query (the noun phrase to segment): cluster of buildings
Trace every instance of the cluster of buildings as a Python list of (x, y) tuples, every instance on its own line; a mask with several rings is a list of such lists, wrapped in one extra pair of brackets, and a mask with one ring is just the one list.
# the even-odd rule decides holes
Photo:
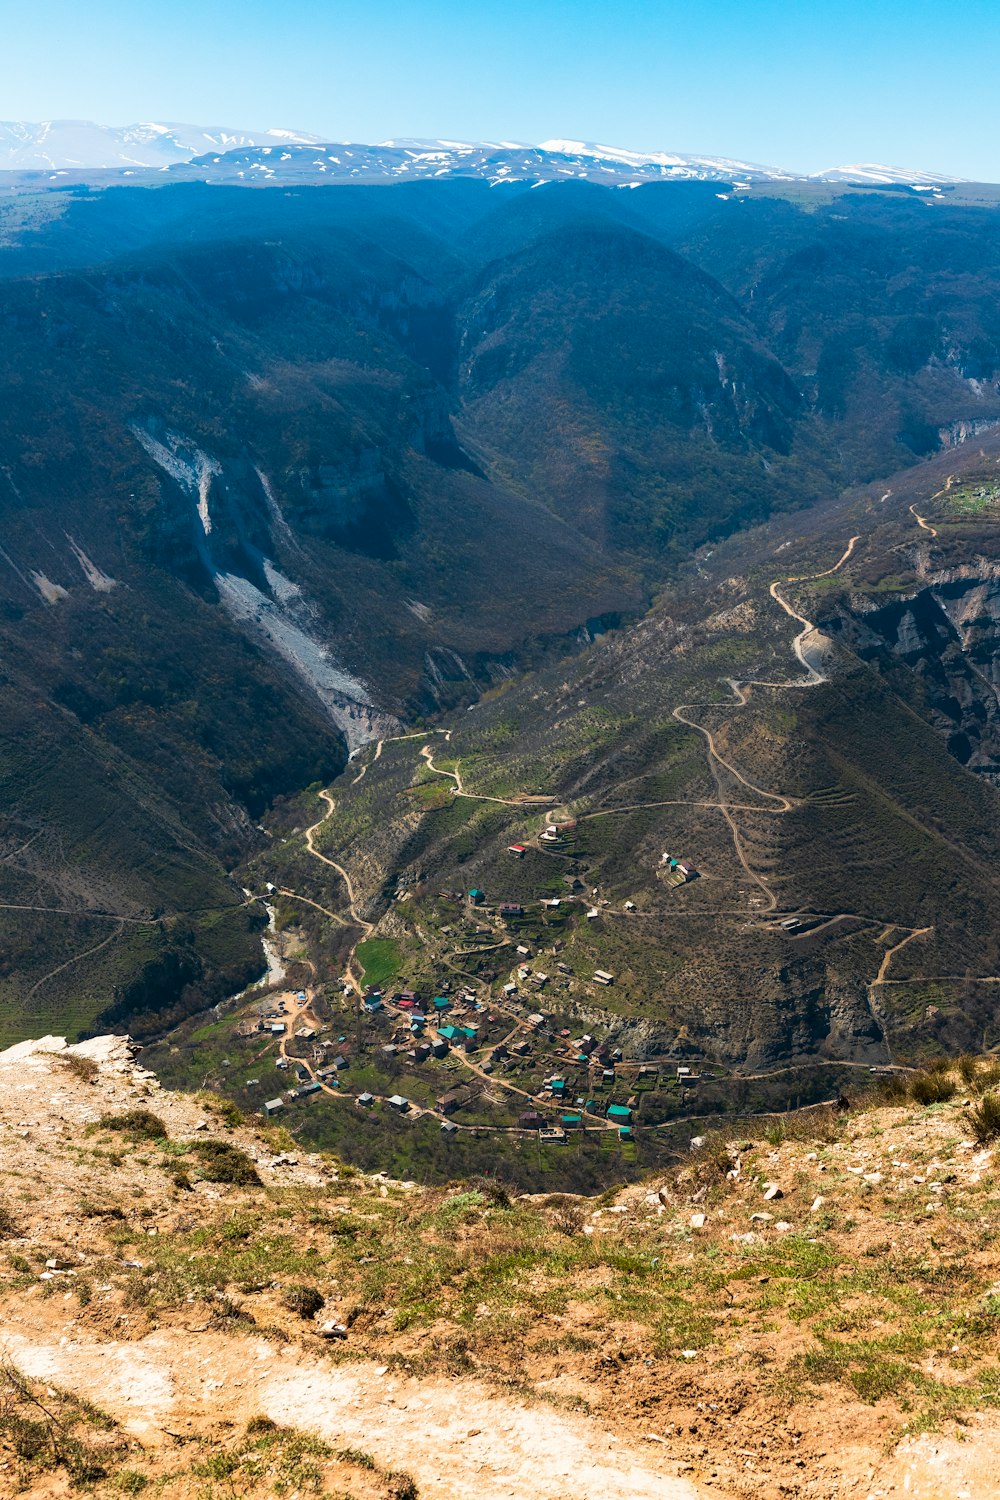
[(666, 867), (666, 873), (669, 880), (676, 885), (684, 884), (698, 877), (699, 872), (691, 863), (680, 860), (668, 852), (664, 852), (661, 858), (661, 866)]

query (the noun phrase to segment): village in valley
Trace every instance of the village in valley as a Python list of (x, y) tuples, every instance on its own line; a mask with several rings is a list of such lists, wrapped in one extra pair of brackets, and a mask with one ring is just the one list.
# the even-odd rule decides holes
[[(562, 942), (522, 942), (532, 924), (525, 903), (492, 900), (475, 885), (465, 893), (440, 891), (439, 903), (453, 906), (470, 942), (482, 952), (506, 953), (512, 964), (500, 976), (460, 981), (452, 964), (432, 994), (400, 985), (359, 983), (350, 971), (338, 984), (339, 1000), (317, 1003), (314, 985), (271, 993), (244, 1009), (236, 1032), (263, 1076), (247, 1080), (246, 1089), (276, 1089), (261, 1105), (266, 1118), (284, 1117), (302, 1103), (324, 1093), (363, 1112), (381, 1108), (409, 1121), (432, 1116), (446, 1139), (464, 1131), (496, 1131), (537, 1137), (540, 1145), (567, 1145), (575, 1135), (596, 1132), (628, 1158), (634, 1157), (634, 1139), (649, 1111), (643, 1104), (651, 1093), (663, 1089), (688, 1099), (701, 1081), (697, 1069), (676, 1063), (642, 1064), (624, 1058), (622, 1049), (593, 1031), (579, 1032), (566, 1001), (574, 971), (560, 957)], [(563, 905), (582, 905), (586, 922), (598, 919), (609, 903), (594, 888), (584, 896), (572, 889), (566, 897), (540, 897), (536, 906), (551, 920)], [(694, 866), (665, 852), (662, 860), (666, 882), (679, 885), (698, 877)], [(568, 842), (576, 824), (547, 823), (538, 840), (550, 846)], [(590, 983), (602, 990), (615, 985), (615, 974), (596, 967)], [(531, 852), (528, 843), (508, 843), (508, 856), (521, 861)], [(625, 901), (622, 911), (635, 912), (635, 902)], [(400, 1087), (388, 1092), (390, 1076)]]
[[(783, 840), (782, 821), (813, 805), (834, 817), (850, 809), (851, 795), (834, 787), (791, 797), (743, 772), (723, 738), (745, 733), (749, 752), (784, 722), (769, 694), (784, 683), (724, 680), (707, 702), (652, 706), (647, 726), (657, 745), (657, 769), (628, 777), (613, 762), (622, 733), (617, 709), (579, 696), (575, 717), (557, 721), (563, 740), (527, 744), (498, 699), (476, 705), (475, 725), (412, 731), (378, 740), (331, 788), (313, 788), (262, 831), (269, 842), (247, 869), (246, 898), (269, 912), (269, 976), (203, 1023), (193, 1022), (157, 1049), (156, 1068), (179, 1087), (213, 1082), (239, 1104), (312, 1145), (345, 1154), (359, 1165), (454, 1173), (498, 1169), (518, 1158), (517, 1176), (591, 1188), (671, 1156), (714, 1117), (778, 1113), (830, 1101), (856, 1074), (892, 1068), (877, 1015), (892, 958), (926, 930), (841, 904), (839, 874), (819, 903), (802, 901), (808, 886)], [(825, 954), (837, 950), (859, 974), (845, 1004), (825, 1008)], [(560, 797), (537, 789), (564, 781), (561, 759), (577, 765), (578, 792)], [(795, 1021), (798, 994), (814, 994), (816, 1035)], [(829, 573), (835, 573), (853, 554), (855, 536)], [(808, 665), (803, 687), (824, 678)]]
[[(378, 970), (396, 969), (403, 956), (398, 941), (375, 935), (371, 924), (359, 919), (362, 938), (346, 953), (345, 971), (332, 982), (319, 983), (310, 947), (295, 923), (269, 933), (269, 978), (246, 993), (225, 1020), (225, 1085), (243, 1105), (298, 1134), (303, 1124), (316, 1125), (315, 1110), (336, 1111), (338, 1131), (357, 1135), (368, 1122), (432, 1128), (443, 1143), (502, 1135), (508, 1148), (533, 1150), (537, 1165), (558, 1164), (567, 1150), (598, 1152), (621, 1163), (636, 1162), (643, 1134), (697, 1111), (699, 1091), (722, 1074), (673, 1057), (642, 1060), (626, 1056), (614, 1037), (614, 1016), (602, 1011), (598, 996), (614, 991), (617, 974), (596, 964), (583, 967), (570, 939), (577, 923), (591, 933), (604, 921), (639, 917), (635, 900), (612, 901), (571, 873), (558, 894), (526, 896), (531, 862), (573, 854), (576, 820), (547, 813), (534, 833), (497, 845), (513, 878), (500, 900), (478, 885), (424, 895), (419, 926), (427, 945), (431, 917), (435, 935), (412, 982), (402, 970), (379, 979)], [(668, 891), (698, 879), (693, 862), (664, 851), (656, 877)], [(294, 893), (269, 881), (260, 897), (272, 912), (295, 905)], [(397, 912), (413, 907), (413, 891), (404, 881), (395, 894)]]
[[(691, 827), (662, 807), (587, 810), (535, 792), (469, 789), (454, 756), (436, 762), (425, 732), (382, 742), (344, 787), (318, 791), (323, 813), (310, 827), (286, 825), (255, 864), (247, 896), (269, 912), (269, 976), (204, 1023), (193, 1022), (156, 1051), (160, 1075), (183, 1086), (212, 1084), (304, 1144), (345, 1153), (358, 1164), (439, 1174), (512, 1169), (521, 1180), (593, 1188), (668, 1158), (715, 1118), (820, 1103), (875, 1059), (774, 1064), (711, 1054), (704, 1039), (711, 1017), (657, 1018), (649, 954), (668, 955), (671, 931), (728, 932), (727, 959), (754, 963), (762, 950), (792, 949), (838, 932), (825, 913), (783, 909), (732, 855), (734, 843), (695, 806), (704, 834), (692, 856)], [(457, 829), (470, 878), (454, 889), (462, 861), (441, 862), (422, 840), (443, 825)], [(716, 1007), (722, 1000), (708, 970), (692, 982)]]

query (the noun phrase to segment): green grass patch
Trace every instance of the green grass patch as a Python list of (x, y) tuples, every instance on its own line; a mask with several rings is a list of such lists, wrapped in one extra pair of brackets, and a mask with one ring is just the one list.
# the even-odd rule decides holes
[(372, 938), (360, 943), (356, 950), (356, 956), (362, 968), (365, 982), (376, 987), (394, 977), (402, 966), (402, 958), (398, 945), (390, 938)]

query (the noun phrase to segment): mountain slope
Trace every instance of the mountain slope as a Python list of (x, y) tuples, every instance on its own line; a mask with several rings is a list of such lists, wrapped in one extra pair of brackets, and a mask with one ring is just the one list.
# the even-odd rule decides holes
[[(724, 531), (783, 503), (784, 467), (794, 446), (803, 402), (791, 379), (756, 338), (738, 305), (704, 273), (653, 241), (622, 228), (578, 226), (538, 239), (521, 253), (491, 264), (472, 288), (460, 314), (462, 429), (519, 486), (545, 494), (554, 508), (593, 537), (640, 552)], [(788, 488), (804, 481), (800, 472)]]
[[(460, 1116), (519, 1172), (535, 1171), (522, 1145), (502, 1133), (528, 1100), (558, 1107), (549, 1080), (564, 1076), (567, 1096), (603, 1122), (608, 1102), (641, 1109), (640, 1146), (648, 1163), (668, 1148), (675, 1122), (822, 1098), (861, 1068), (911, 1064), (934, 1051), (974, 1049), (995, 1027), (1000, 887), (993, 855), (1000, 763), (984, 731), (973, 773), (964, 723), (990, 723), (993, 688), (986, 670), (995, 631), (996, 437), (984, 459), (967, 454), (968, 483), (944, 488), (950, 456), (836, 500), (702, 549), (639, 625), (608, 634), (573, 661), (544, 669), (425, 736), (387, 743), (332, 785), (325, 813), (304, 801), (300, 820), (318, 821), (311, 846), (293, 838), (254, 860), (254, 879), (275, 881), (289, 895), (281, 919), (308, 941), (341, 1030), (356, 1005), (333, 988), (351, 953), (347, 934), (298, 905), (301, 898), (350, 917), (362, 965), (385, 944), (397, 985), (430, 996), (459, 981), (477, 1015), (474, 1066), (490, 1065), (491, 1087)], [(420, 1096), (426, 1069), (411, 1061), (404, 1027), (392, 1068), (378, 1055), (386, 1027), (371, 1026), (353, 1043), (369, 1084)], [(254, 1099), (217, 1059), (231, 1038), (234, 1016), (205, 1051), (179, 1034), (168, 1077), (196, 1066), (248, 1104)], [(980, 472), (989, 476), (989, 507), (962, 513)], [(349, 1151), (334, 1114), (311, 1137)], [(337, 871), (316, 862), (316, 851), (351, 876), (349, 910)], [(696, 1090), (678, 1086), (677, 1067), (702, 1075)], [(916, 522), (936, 490), (931, 535)], [(923, 601), (933, 588), (948, 608), (935, 617)], [(584, 1165), (566, 1158), (567, 1184)], [(476, 1148), (456, 1142), (456, 1161)]]
[[(76, 895), (55, 963), (19, 917), (10, 917), (10, 1031), (29, 992), (72, 1005), (75, 1022), (122, 1004), (152, 962), (149, 989), (171, 1014), (261, 960), (242, 890), (225, 877), (253, 849), (266, 805), (338, 770), (348, 752), (406, 722), (467, 705), (528, 667), (546, 670), (608, 628), (642, 615), (652, 596), (684, 574), (692, 547), (717, 546), (736, 527), (832, 499), (843, 482), (877, 475), (1000, 421), (994, 211), (879, 192), (744, 200), (695, 181), (609, 194), (586, 182), (494, 190), (480, 180), (259, 192), (195, 185), (16, 195), (5, 201), (0, 267), (0, 511), (0, 643), (10, 664), (10, 719), (48, 746), (53, 712), (66, 719), (67, 785), (120, 785), (129, 827), (143, 828), (171, 874), (135, 890), (122, 845), (84, 819), (53, 782), (51, 808), (12, 795), (8, 906), (66, 907), (67, 861), (39, 852), (86, 847), (86, 887), (129, 894), (130, 905)], [(619, 648), (623, 753), (642, 756), (634, 724), (650, 707), (627, 674), (641, 635)], [(147, 923), (150, 942), (105, 941), (95, 909)], [(43, 875), (49, 895), (19, 902), (16, 888)], [(32, 769), (11, 749), (11, 788)], [(231, 906), (222, 943), (210, 915)], [(971, 707), (956, 730), (972, 747)]]

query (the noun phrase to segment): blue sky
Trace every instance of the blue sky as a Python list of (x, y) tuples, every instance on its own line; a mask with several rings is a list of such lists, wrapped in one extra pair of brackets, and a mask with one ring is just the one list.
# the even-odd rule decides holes
[(186, 0), (0, 0), (1, 116), (6, 119), (91, 118), (114, 124), (150, 119), (300, 128), (336, 139), (374, 140), (405, 135), (540, 141), (557, 135), (625, 146), (730, 155), (805, 170), (870, 159), (1000, 181), (1000, 2), (994, 0), (723, 0), (508, 0), (490, 5), (474, 0)]

